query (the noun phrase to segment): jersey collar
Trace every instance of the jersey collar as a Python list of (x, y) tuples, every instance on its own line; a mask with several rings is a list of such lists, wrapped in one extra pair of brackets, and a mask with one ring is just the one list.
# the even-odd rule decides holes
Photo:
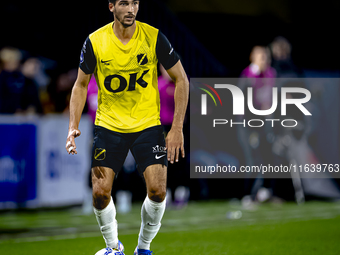
[(110, 28), (110, 34), (112, 39), (117, 46), (123, 50), (127, 50), (131, 48), (134, 44), (136, 40), (137, 36), (139, 32), (139, 23), (140, 22), (136, 21), (136, 28), (132, 37), (129, 42), (125, 45), (120, 41), (114, 33), (113, 30), (113, 26), (114, 22), (111, 23)]

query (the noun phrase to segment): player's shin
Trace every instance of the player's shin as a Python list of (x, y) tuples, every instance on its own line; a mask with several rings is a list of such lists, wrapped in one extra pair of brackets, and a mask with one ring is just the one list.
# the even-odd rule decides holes
[(151, 200), (147, 196), (142, 206), (141, 212), (141, 216), (142, 220), (139, 236), (138, 243), (138, 249), (150, 250), (150, 244), (151, 242), (157, 234), (162, 224), (160, 223), (164, 213), (166, 205), (166, 199), (159, 203)]
[(113, 202), (112, 198), (111, 196), (111, 200), (107, 207), (101, 210), (94, 208), (94, 212), (100, 228), (101, 232), (106, 243), (107, 247), (113, 248), (117, 248), (118, 244), (118, 231), (116, 217), (116, 209)]

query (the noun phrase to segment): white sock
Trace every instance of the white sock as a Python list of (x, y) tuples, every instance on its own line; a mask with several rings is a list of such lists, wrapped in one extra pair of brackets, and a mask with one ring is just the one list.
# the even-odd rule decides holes
[(102, 234), (105, 241), (107, 247), (116, 248), (118, 247), (118, 231), (116, 217), (116, 209), (113, 202), (112, 197), (111, 196), (111, 200), (107, 207), (101, 210), (94, 208), (94, 212)]
[(142, 206), (141, 213), (141, 217), (142, 221), (139, 235), (138, 244), (138, 249), (143, 249), (150, 250), (150, 244), (151, 242), (157, 234), (161, 226), (160, 222), (163, 216), (165, 210), (166, 204), (166, 199), (160, 203), (152, 201), (147, 196)]

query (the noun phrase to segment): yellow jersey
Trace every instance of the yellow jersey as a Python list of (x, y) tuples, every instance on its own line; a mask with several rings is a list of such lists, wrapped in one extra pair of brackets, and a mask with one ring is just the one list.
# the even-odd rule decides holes
[(136, 21), (136, 29), (130, 41), (125, 45), (117, 38), (113, 31), (113, 21), (89, 35), (82, 48), (79, 66), (84, 73), (89, 74), (94, 73), (98, 87), (98, 108), (96, 114), (95, 125), (103, 127), (113, 131), (124, 133), (129, 133), (138, 132), (150, 127), (160, 125), (160, 102), (158, 86), (157, 64), (159, 59), (166, 70), (176, 64), (179, 58), (166, 38), (159, 30), (142, 22)]

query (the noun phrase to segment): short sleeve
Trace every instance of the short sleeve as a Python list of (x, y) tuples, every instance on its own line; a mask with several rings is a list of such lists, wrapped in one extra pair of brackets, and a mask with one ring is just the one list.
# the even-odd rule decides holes
[(80, 58), (80, 62), (79, 66), (82, 71), (86, 74), (91, 74), (94, 72), (96, 65), (96, 60), (93, 49), (91, 41), (88, 36), (88, 38), (85, 41), (82, 48)]
[(179, 60), (179, 56), (178, 55), (174, 50), (170, 43), (166, 37), (163, 33), (159, 31), (156, 46), (156, 51), (157, 57), (159, 61), (167, 71), (168, 69), (172, 68)]

